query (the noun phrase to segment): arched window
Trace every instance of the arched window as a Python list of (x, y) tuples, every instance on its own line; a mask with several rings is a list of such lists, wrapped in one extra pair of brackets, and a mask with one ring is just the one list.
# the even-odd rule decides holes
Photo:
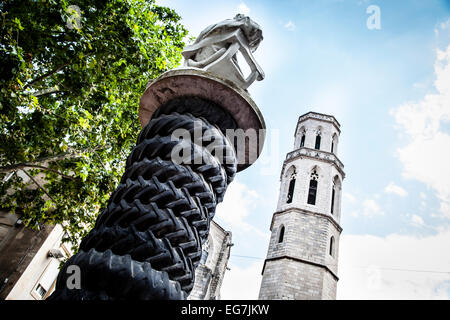
[(295, 166), (291, 166), (287, 172), (286, 175), (286, 177), (290, 176), (289, 184), (288, 188), (287, 193), (286, 203), (292, 203), (294, 194), (296, 178), (296, 171)]
[(331, 206), (330, 210), (331, 214), (339, 216), (340, 201), (340, 197), (341, 183), (339, 177), (336, 175), (333, 180), (332, 184), (331, 201)]
[(334, 183), (333, 184), (332, 190), (331, 205), (331, 214), (335, 213), (334, 212), (335, 201), (336, 187)]
[(281, 226), (279, 234), (278, 243), (282, 243), (284, 239), (285, 227), (283, 226)]
[(286, 203), (292, 203), (294, 192), (296, 179), (294, 178), (293, 178), (290, 180), (288, 192), (287, 199)]
[(336, 155), (337, 151), (337, 147), (338, 139), (336, 134), (334, 134), (332, 138), (331, 151), (331, 153), (335, 153)]
[(330, 239), (330, 245), (329, 252), (330, 256), (334, 257), (334, 245), (335, 239), (334, 241), (334, 237), (333, 235)]
[(300, 147), (304, 147), (305, 143), (306, 134), (305, 131), (303, 131), (300, 144)]
[(318, 175), (316, 169), (314, 169), (311, 174), (311, 178), (309, 184), (309, 189), (307, 203), (313, 205), (315, 205), (316, 201), (317, 190), (318, 184)]
[(320, 128), (317, 132), (315, 143), (315, 148), (316, 150), (320, 150), (321, 140), (321, 135)]

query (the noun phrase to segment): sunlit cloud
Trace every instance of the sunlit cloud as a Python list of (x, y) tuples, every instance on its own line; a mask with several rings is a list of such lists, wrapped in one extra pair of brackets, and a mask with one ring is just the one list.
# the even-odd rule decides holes
[(415, 214), (414, 213), (411, 217), (411, 223), (412, 225), (417, 227), (421, 227), (425, 225), (423, 218)]
[(384, 213), (381, 209), (380, 205), (378, 204), (376, 200), (372, 199), (368, 199), (363, 202), (363, 214), (370, 217), (378, 215), (384, 215)]
[(251, 10), (250, 9), (244, 2), (241, 2), (237, 7), (238, 13), (241, 13), (247, 15), (249, 14)]
[(215, 218), (219, 219), (233, 232), (245, 232), (253, 236), (259, 236), (265, 239), (267, 238), (267, 234), (256, 228), (250, 223), (248, 221), (249, 216), (256, 207), (258, 201), (261, 201), (260, 197), (257, 192), (249, 188), (235, 179), (229, 186), (225, 195), (224, 201), (217, 206)]
[(421, 101), (407, 103), (392, 111), (400, 130), (408, 136), (409, 140), (408, 144), (398, 149), (397, 154), (403, 166), (403, 177), (417, 180), (434, 189), (440, 201), (440, 211), (443, 217), (450, 218), (450, 171), (450, 133), (444, 129), (450, 122), (450, 45), (445, 51), (437, 50), (437, 58), (435, 64), (435, 75), (434, 90), (426, 95)]
[(296, 25), (291, 21), (288, 21), (284, 26), (287, 30), (292, 31), (296, 29)]
[[(426, 237), (392, 234), (385, 237), (379, 237), (371, 235), (343, 235), (340, 242), (339, 265), (339, 277), (337, 299), (449, 299), (450, 285), (450, 275), (449, 271), (450, 251), (447, 246), (450, 241), (450, 229), (445, 229), (439, 233)], [(420, 222), (418, 218), (413, 218)]]
[(244, 267), (239, 267), (233, 264), (229, 264), (230, 269), (225, 274), (222, 287), (221, 288), (221, 299), (242, 300), (254, 300), (258, 299), (259, 290), (262, 278), (261, 274), (264, 260), (261, 260)]
[(388, 193), (397, 195), (401, 197), (406, 197), (408, 194), (406, 190), (405, 190), (401, 187), (397, 185), (393, 182), (390, 183), (390, 184), (385, 187), (385, 192)]

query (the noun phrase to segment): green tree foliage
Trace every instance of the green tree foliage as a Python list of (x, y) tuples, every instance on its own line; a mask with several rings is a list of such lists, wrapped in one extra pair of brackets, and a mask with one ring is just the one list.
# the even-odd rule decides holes
[(126, 157), (134, 145), (140, 129), (137, 113), (139, 100), (149, 80), (178, 65), (187, 32), (180, 23), (180, 16), (170, 9), (156, 5), (150, 0), (76, 0), (76, 8), (67, 0), (5, 0), (0, 5), (0, 193), (0, 208), (20, 214), (29, 227), (38, 227), (44, 223), (62, 223), (70, 236), (68, 240), (76, 241), (91, 227), (101, 208), (105, 206), (110, 194), (117, 185), (123, 171)]

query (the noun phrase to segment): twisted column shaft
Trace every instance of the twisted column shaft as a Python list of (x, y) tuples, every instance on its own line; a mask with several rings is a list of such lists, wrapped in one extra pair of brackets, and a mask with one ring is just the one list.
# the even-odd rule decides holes
[[(125, 172), (118, 187), (113, 193), (106, 208), (98, 217), (94, 228), (82, 241), (78, 252), (67, 261), (58, 275), (55, 292), (50, 296), (49, 300), (134, 299), (185, 299), (193, 288), (195, 269), (200, 261), (202, 245), (208, 237), (210, 222), (214, 215), (217, 204), (222, 200), (228, 185), (236, 174), (236, 158), (233, 146), (224, 134), (224, 129), (234, 125), (232, 118), (216, 106), (195, 98), (174, 100), (159, 110), (140, 134), (136, 146), (128, 157)], [(78, 266), (81, 271), (81, 289), (68, 289), (67, 281), (71, 274), (66, 269), (72, 265)], [(202, 139), (188, 141), (171, 137), (176, 129), (182, 129), (194, 136), (194, 130), (201, 130)], [(174, 148), (191, 151), (179, 161), (172, 161)], [(203, 145), (205, 140), (214, 141), (215, 147), (212, 151)]]

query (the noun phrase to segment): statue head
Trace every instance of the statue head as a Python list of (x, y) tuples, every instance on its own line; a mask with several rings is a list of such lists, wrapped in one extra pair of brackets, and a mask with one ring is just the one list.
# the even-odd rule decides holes
[(252, 53), (256, 50), (263, 39), (262, 30), (260, 26), (254, 21), (249, 17), (242, 14), (238, 14), (232, 19), (228, 19), (218, 23), (209, 26), (202, 31), (194, 43), (195, 44), (200, 42), (204, 39), (211, 36), (219, 34), (224, 34), (240, 29), (243, 33), (248, 43), (248, 45)]
[[(183, 55), (185, 59), (185, 66), (203, 69), (231, 81), (243, 89), (247, 89), (255, 80), (262, 80), (264, 77), (264, 73), (254, 58), (252, 54), (258, 47), (260, 43), (263, 39), (261, 27), (249, 17), (238, 13), (233, 19), (228, 19), (210, 26), (203, 30), (192, 45), (184, 47)], [(246, 77), (243, 75), (236, 56), (239, 51), (248, 65), (251, 71), (250, 75)]]

